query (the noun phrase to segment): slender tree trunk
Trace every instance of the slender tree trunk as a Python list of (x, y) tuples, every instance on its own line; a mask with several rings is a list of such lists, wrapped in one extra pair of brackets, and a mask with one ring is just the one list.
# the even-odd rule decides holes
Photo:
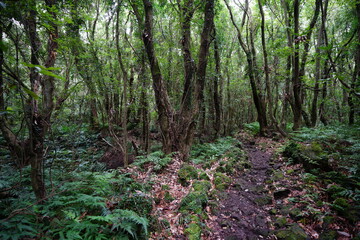
[[(316, 0), (314, 14), (308, 28), (308, 31), (304, 40), (304, 49), (301, 61), (301, 64), (299, 73), (299, 77), (301, 85), (301, 90), (299, 91), (303, 92), (302, 85), (302, 79), (305, 75), (305, 68), (308, 54), (310, 46), (311, 37), (312, 37), (313, 30), (315, 27), (320, 11), (320, 7), (322, 3), (322, 0)], [(306, 126), (309, 127), (313, 126), (313, 110), (311, 110), (311, 122), (307, 114), (305, 110), (306, 109), (302, 109), (302, 113)], [(301, 102), (303, 102), (303, 98), (302, 96)], [(314, 98), (315, 100), (315, 95)]]
[(239, 43), (241, 47), (245, 53), (247, 59), (248, 67), (248, 74), (252, 91), (253, 98), (256, 109), (257, 110), (258, 120), (260, 127), (260, 135), (265, 135), (268, 126), (267, 125), (266, 112), (263, 100), (260, 91), (259, 86), (257, 86), (257, 74), (258, 70), (256, 65), (256, 61), (253, 42), (252, 33), (250, 35), (250, 47), (244, 41), (239, 28), (235, 21), (233, 16), (232, 11), (226, 0), (225, 2), (227, 7), (229, 11), (232, 23), (237, 31), (237, 36)]
[(215, 129), (215, 138), (218, 137), (221, 129), (221, 113), (222, 115), (221, 108), (222, 110), (221, 104), (222, 100), (221, 99), (221, 91), (219, 91), (219, 81), (222, 82), (221, 68), (220, 63), (220, 56), (218, 43), (218, 39), (216, 35), (216, 30), (214, 26), (214, 39), (215, 37), (214, 44), (214, 48), (215, 68), (215, 75), (213, 85), (213, 89), (214, 89), (213, 93), (213, 97), (215, 112), (214, 131)]
[[(300, 77), (299, 60), (299, 47), (300, 41), (295, 41), (294, 46), (294, 53), (293, 57), (294, 65), (292, 76), (293, 90), (294, 97), (293, 118), (293, 130), (298, 130), (301, 126), (302, 109), (301, 92), (301, 81)], [(294, 0), (294, 5), (293, 3), (294, 11), (294, 39), (298, 39), (299, 35), (299, 10), (300, 0)]]
[(127, 126), (128, 118), (128, 109), (127, 92), (128, 78), (128, 74), (123, 63), (122, 55), (120, 47), (119, 38), (120, 33), (119, 32), (119, 20), (120, 6), (120, 2), (118, 1), (117, 15), (116, 22), (116, 43), (117, 55), (120, 68), (122, 72), (123, 86), (123, 98), (124, 102), (123, 107), (122, 123), (123, 139), (123, 148), (124, 160), (123, 158), (124, 163), (124, 167), (127, 167), (129, 163), (128, 160), (128, 152), (127, 148), (128, 138)]
[(141, 83), (142, 81), (141, 90), (141, 97), (140, 102), (141, 106), (142, 130), (142, 144), (143, 150), (147, 153), (149, 149), (149, 114), (148, 109), (147, 88), (148, 86), (146, 77), (145, 68), (146, 67), (145, 62), (145, 53), (143, 50), (141, 56), (141, 61), (140, 65), (141, 65), (139, 76)]
[[(348, 104), (350, 109), (349, 114), (349, 125), (353, 125), (355, 122), (355, 103), (354, 103), (357, 99), (354, 98), (355, 92), (360, 86), (360, 27), (358, 27), (357, 34), (357, 44), (355, 56), (355, 66), (353, 75), (352, 79), (351, 88), (350, 93), (349, 91)], [(356, 3), (356, 10), (358, 21), (360, 21), (360, 3)]]

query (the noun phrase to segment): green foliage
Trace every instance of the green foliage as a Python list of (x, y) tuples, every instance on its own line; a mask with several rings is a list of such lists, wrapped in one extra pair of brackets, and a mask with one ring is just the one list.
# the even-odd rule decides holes
[[(0, 222), (0, 228), (3, 229), (0, 233), (1, 239), (20, 239), (39, 236), (40, 235), (45, 239), (142, 239), (146, 237), (148, 233), (148, 214), (151, 210), (152, 206), (152, 201), (142, 196), (130, 195), (133, 197), (126, 197), (135, 190), (143, 188), (132, 181), (132, 183), (126, 175), (120, 175), (116, 172), (95, 173), (93, 172), (74, 172), (67, 178), (71, 181), (62, 182), (54, 181), (59, 186), (52, 195), (42, 205), (35, 205), (25, 208), (27, 210), (14, 215), (8, 219)], [(24, 198), (21, 199), (10, 199), (10, 206), (1, 211), (1, 215), (5, 216), (16, 212), (15, 209), (29, 204), (35, 200), (31, 199), (27, 203)], [(116, 195), (120, 200), (117, 204), (112, 203)], [(144, 202), (148, 203), (146, 208), (144, 204), (139, 205)]]
[(244, 129), (250, 132), (255, 135), (259, 133), (260, 129), (260, 127), (259, 122), (251, 122), (253, 123), (248, 123), (244, 124)]
[(201, 214), (203, 210), (206, 206), (208, 201), (208, 197), (207, 197), (206, 193), (202, 192), (190, 192), (188, 195), (183, 198), (180, 204), (180, 211), (183, 212), (190, 212), (198, 214)]
[(214, 174), (214, 183), (217, 190), (224, 190), (228, 188), (231, 183), (231, 178), (222, 173), (217, 172), (217, 173)]
[(190, 158), (191, 161), (196, 164), (211, 162), (213, 160), (220, 158), (220, 156), (224, 155), (225, 153), (230, 154), (229, 152), (234, 152), (233, 155), (237, 157), (242, 156), (243, 152), (234, 147), (240, 145), (240, 142), (234, 138), (230, 137), (224, 137), (226, 138), (221, 138), (216, 140), (215, 142), (202, 144), (197, 144), (193, 146), (191, 151)]
[(196, 181), (193, 183), (193, 187), (194, 191), (204, 192), (204, 193), (208, 192), (211, 188), (211, 183), (208, 181), (204, 180), (202, 181)]
[(188, 185), (189, 181), (189, 180), (193, 179), (197, 179), (198, 177), (198, 172), (196, 168), (190, 165), (186, 164), (185, 164), (179, 169), (178, 173), (179, 181), (182, 185)]
[(133, 164), (140, 166), (140, 167), (144, 167), (145, 165), (149, 164), (153, 165), (155, 171), (160, 171), (169, 164), (172, 160), (172, 155), (166, 155), (160, 150), (161, 151), (157, 151), (153, 152), (146, 156), (138, 156), (136, 162)]
[(200, 240), (201, 238), (201, 228), (198, 223), (190, 223), (188, 227), (185, 230), (185, 234), (187, 235), (189, 240)]

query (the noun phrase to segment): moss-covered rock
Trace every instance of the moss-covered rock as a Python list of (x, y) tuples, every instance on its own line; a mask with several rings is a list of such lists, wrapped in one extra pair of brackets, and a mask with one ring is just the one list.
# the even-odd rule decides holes
[(272, 180), (277, 181), (284, 179), (284, 175), (282, 171), (280, 170), (275, 170), (274, 172), (273, 170), (272, 178), (271, 176)]
[(280, 217), (276, 219), (275, 222), (275, 226), (279, 228), (285, 227), (287, 223), (287, 218), (285, 217)]
[(272, 203), (272, 198), (269, 196), (261, 196), (263, 197), (259, 197), (254, 200), (257, 205), (262, 206), (267, 205)]
[(269, 213), (272, 215), (276, 215), (277, 214), (277, 210), (274, 208), (273, 208), (269, 210)]
[(188, 227), (185, 230), (185, 235), (187, 235), (189, 240), (200, 240), (201, 238), (201, 227), (196, 223), (190, 223)]
[(231, 178), (222, 173), (218, 173), (218, 172), (214, 174), (214, 180), (215, 188), (221, 191), (227, 189), (231, 183)]
[(197, 179), (198, 177), (198, 173), (196, 168), (190, 165), (186, 164), (182, 166), (182, 167), (178, 172), (179, 181), (183, 186), (187, 186), (189, 184), (189, 180), (193, 179)]
[(180, 211), (183, 212), (189, 211), (197, 214), (201, 214), (201, 213), (206, 206), (208, 201), (208, 197), (207, 197), (206, 193), (200, 192), (192, 192), (183, 198), (180, 204)]
[(210, 179), (206, 172), (202, 171), (199, 175), (199, 179), (201, 180), (205, 180), (209, 181)]
[(196, 181), (193, 183), (193, 187), (194, 191), (197, 191), (207, 193), (211, 188), (211, 183), (208, 181), (205, 180), (201, 181)]
[(275, 233), (276, 237), (280, 240), (304, 240), (309, 239), (309, 238), (305, 232), (300, 226), (296, 224), (292, 224), (292, 225), (285, 229), (283, 229), (275, 231)]
[(292, 219), (297, 220), (299, 218), (301, 218), (302, 211), (298, 208), (294, 208), (290, 210), (289, 214)]

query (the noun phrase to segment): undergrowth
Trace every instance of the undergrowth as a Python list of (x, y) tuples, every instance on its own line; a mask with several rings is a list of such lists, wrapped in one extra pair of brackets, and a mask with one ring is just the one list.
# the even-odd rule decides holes
[(151, 218), (150, 213), (152, 209), (152, 199), (146, 194), (152, 187), (148, 184), (139, 184), (130, 174), (121, 174), (117, 171), (106, 171), (105, 166), (97, 161), (100, 157), (103, 151), (97, 147), (97, 135), (81, 128), (69, 127), (54, 128), (53, 134), (46, 143), (48, 149), (46, 159), (44, 163), (45, 169), (45, 181), (47, 189), (47, 198), (41, 203), (37, 202), (32, 192), (30, 178), (30, 165), (19, 171), (11, 162), (2, 164), (0, 168), (0, 239), (144, 239), (148, 236)]
[[(324, 218), (328, 219), (332, 218), (350, 225), (356, 224), (360, 218), (359, 211), (360, 213), (360, 126), (352, 126), (336, 125), (310, 129), (304, 128), (299, 131), (292, 134), (290, 142), (283, 148), (283, 154), (288, 160), (289, 164), (297, 163), (301, 163), (305, 171), (301, 176), (305, 184), (304, 188), (309, 192), (302, 197), (302, 199), (311, 199), (312, 202), (304, 202), (309, 206), (307, 219), (311, 218), (315, 221), (322, 222)], [(318, 212), (314, 210), (321, 208), (329, 210), (326, 212)], [(314, 202), (316, 206), (311, 208)], [(334, 217), (339, 215), (339, 219)]]

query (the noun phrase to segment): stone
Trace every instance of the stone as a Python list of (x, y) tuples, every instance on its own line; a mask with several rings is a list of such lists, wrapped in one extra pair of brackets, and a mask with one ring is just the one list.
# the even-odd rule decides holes
[(268, 196), (262, 196), (264, 197), (259, 197), (254, 200), (257, 205), (262, 206), (267, 205), (272, 203), (272, 198)]
[(285, 217), (280, 217), (276, 219), (275, 223), (274, 223), (276, 227), (281, 228), (286, 226), (287, 222), (287, 218)]
[(280, 240), (305, 240), (310, 239), (302, 228), (297, 224), (292, 224), (292, 225), (285, 229), (283, 229), (275, 231), (275, 236)]

